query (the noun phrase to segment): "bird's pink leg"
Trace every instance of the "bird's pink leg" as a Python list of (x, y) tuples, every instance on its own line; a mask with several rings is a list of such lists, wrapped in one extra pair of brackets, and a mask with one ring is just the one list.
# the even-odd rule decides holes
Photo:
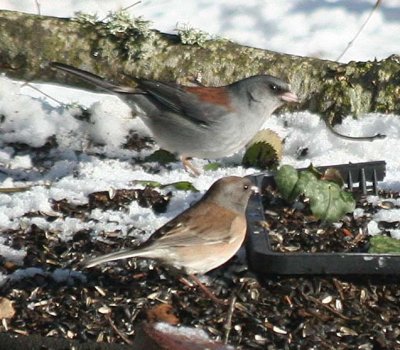
[(216, 303), (224, 305), (228, 305), (228, 301), (226, 300), (220, 299), (213, 294), (199, 279), (198, 277), (192, 274), (189, 275), (189, 276), (198, 286), (205, 295), (209, 298)]
[(199, 176), (201, 174), (199, 170), (194, 167), (190, 161), (190, 160), (188, 157), (182, 156), (180, 158), (184, 168), (187, 172), (191, 173), (195, 176)]

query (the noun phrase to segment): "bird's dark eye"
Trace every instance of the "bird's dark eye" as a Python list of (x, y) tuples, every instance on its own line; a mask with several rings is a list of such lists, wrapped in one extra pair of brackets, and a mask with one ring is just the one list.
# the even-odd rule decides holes
[(270, 84), (269, 86), (272, 91), (278, 91), (279, 88), (278, 87), (276, 84)]
[(244, 187), (244, 190), (248, 190), (249, 188), (249, 186), (248, 185), (244, 185), (243, 189)]

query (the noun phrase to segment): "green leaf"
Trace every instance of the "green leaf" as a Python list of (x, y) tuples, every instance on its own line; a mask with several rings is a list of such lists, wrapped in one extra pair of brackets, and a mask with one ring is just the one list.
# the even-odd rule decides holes
[(158, 188), (162, 189), (168, 187), (173, 187), (178, 190), (189, 191), (195, 192), (199, 192), (197, 188), (195, 188), (191, 182), (187, 181), (182, 181), (164, 184), (160, 184), (162, 183), (156, 181), (142, 180), (135, 180), (134, 182), (135, 184), (139, 184), (153, 188)]
[(283, 147), (283, 142), (277, 133), (269, 129), (263, 129), (258, 132), (246, 146), (246, 151), (243, 157), (242, 161), (242, 165), (246, 167), (255, 167), (261, 169), (276, 169), (282, 157)]
[(279, 191), (284, 199), (291, 200), (292, 194), (298, 180), (298, 173), (296, 169), (289, 165), (284, 165), (280, 167), (275, 176), (275, 181), (277, 185)]
[(320, 178), (320, 174), (312, 167), (299, 173), (292, 166), (284, 165), (278, 171), (275, 177), (275, 181), (279, 191), (284, 199), (293, 200), (303, 194), (310, 200), (310, 208), (314, 216), (322, 220), (329, 222), (337, 221), (347, 213), (354, 211), (356, 203), (351, 193), (345, 191), (336, 183), (332, 181), (328, 181)]
[(400, 253), (400, 240), (385, 236), (379, 235), (370, 238), (370, 244), (369, 253), (376, 253), (380, 254), (389, 253)]
[(308, 171), (303, 171), (299, 173), (298, 180), (296, 184), (292, 193), (292, 199), (296, 199), (299, 195), (304, 194), (309, 198), (309, 194), (312, 194), (315, 186), (317, 186), (317, 179), (314, 173), (307, 170)]
[(312, 191), (309, 190), (307, 195), (310, 199), (310, 207), (313, 214), (320, 219), (329, 222), (333, 222), (338, 220), (346, 214), (346, 213), (354, 211), (355, 207), (355, 201), (352, 194), (344, 191), (335, 183), (328, 181), (321, 181), (317, 180), (315, 184), (316, 185)]
[(161, 150), (158, 150), (153, 153), (145, 158), (145, 161), (150, 162), (157, 162), (161, 164), (166, 164), (177, 161), (177, 159), (174, 154), (171, 153), (165, 150), (159, 149)]
[(214, 171), (218, 170), (221, 166), (221, 164), (216, 162), (211, 162), (213, 163), (209, 163), (203, 166), (203, 170), (208, 171)]
[(178, 181), (180, 182), (176, 182), (162, 185), (161, 188), (163, 188), (171, 186), (178, 190), (190, 191), (195, 192), (199, 192), (197, 188), (195, 188), (191, 182), (187, 181)]
[(315, 168), (313, 164), (312, 163), (307, 167), (307, 171), (313, 174), (318, 179), (320, 179), (321, 178), (323, 174), (316, 168)]
[(279, 162), (276, 150), (270, 144), (263, 142), (259, 142), (252, 145), (247, 149), (242, 161), (243, 166), (248, 167), (255, 167), (261, 169), (268, 169), (275, 168)]
[(148, 180), (135, 180), (132, 182), (139, 184), (153, 188), (159, 188), (163, 185), (160, 182)]

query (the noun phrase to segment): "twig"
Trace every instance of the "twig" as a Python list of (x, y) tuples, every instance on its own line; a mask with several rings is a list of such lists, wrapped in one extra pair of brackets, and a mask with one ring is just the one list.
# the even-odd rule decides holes
[(31, 189), (33, 187), (31, 186), (25, 186), (21, 187), (5, 188), (0, 188), (0, 193), (6, 193), (10, 194), (11, 193), (15, 193), (24, 192)]
[(386, 138), (386, 135), (377, 133), (379, 134), (377, 134), (372, 136), (361, 136), (359, 137), (344, 135), (336, 131), (326, 118), (323, 118), (328, 129), (335, 135), (341, 138), (354, 141), (372, 141), (376, 139), (381, 139)]
[(338, 311), (334, 309), (328, 305), (323, 303), (319, 300), (318, 299), (311, 296), (307, 295), (303, 292), (301, 292), (302, 295), (305, 299), (310, 301), (322, 307), (339, 317), (345, 320), (350, 320), (352, 319), (344, 315)]
[[(131, 8), (141, 3), (141, 1), (138, 1), (134, 3), (130, 5), (129, 5), (126, 7), (121, 9), (120, 11), (122, 12), (126, 11)], [(102, 22), (103, 22), (112, 15), (111, 11), (109, 14), (99, 21)]]
[(134, 3), (130, 5), (129, 5), (121, 10), (122, 11), (126, 11), (131, 8), (141, 3), (141, 1), (138, 1)]
[(236, 295), (233, 295), (230, 300), (227, 316), (226, 321), (224, 325), (225, 332), (224, 339), (224, 344), (228, 344), (228, 342), (230, 334), (232, 327), (232, 318), (235, 307), (236, 299), (237, 299)]
[(60, 101), (45, 93), (38, 88), (34, 86), (28, 82), (26, 82), (22, 84), (21, 87), (27, 86), (36, 91), (37, 91), (46, 97), (52, 100), (57, 103), (61, 106), (65, 104)]
[(366, 19), (357, 32), (353, 39), (350, 41), (345, 49), (339, 56), (336, 60), (337, 61), (339, 61), (353, 44), (354, 42), (358, 37), (370, 19), (379, 6), (381, 4), (382, 0), (377, 0), (374, 6)]
[(41, 13), (40, 4), (39, 0), (35, 0), (35, 2), (37, 10), (37, 13), (40, 17)]
[(110, 325), (113, 329), (121, 338), (123, 340), (129, 345), (132, 345), (133, 343), (129, 338), (117, 328), (111, 319), (112, 318), (108, 315), (106, 315), (106, 319), (109, 321)]
[(226, 301), (217, 297), (202, 283), (198, 277), (193, 274), (190, 274), (189, 277), (197, 284), (200, 289), (206, 296), (217, 304), (226, 305), (227, 303)]
[(333, 282), (340, 296), (341, 301), (342, 300), (346, 300), (345, 299), (343, 291), (343, 288), (340, 281), (335, 278), (333, 278)]

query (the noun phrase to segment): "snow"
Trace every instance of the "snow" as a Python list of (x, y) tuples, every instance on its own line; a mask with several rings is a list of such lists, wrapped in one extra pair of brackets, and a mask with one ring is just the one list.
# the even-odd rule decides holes
[(160, 331), (158, 332), (169, 334), (173, 334), (177, 336), (178, 337), (190, 339), (195, 339), (198, 341), (205, 341), (210, 340), (208, 334), (204, 331), (200, 329), (196, 329), (188, 327), (176, 327), (166, 323), (159, 322), (154, 325), (155, 330)]
[(18, 269), (8, 276), (3, 276), (0, 272), (0, 287), (8, 281), (17, 281), (26, 278), (31, 278), (35, 276), (40, 276), (53, 279), (57, 283), (64, 283), (68, 284), (73, 285), (76, 280), (83, 283), (86, 282), (86, 278), (82, 273), (78, 271), (74, 271), (67, 269), (55, 269), (54, 271), (48, 272), (43, 271), (43, 269), (36, 267), (29, 267), (31, 268)]
[[(199, 348), (201, 346), (205, 346), (205, 349), (208, 349), (207, 345), (211, 346), (215, 341), (211, 339), (205, 331), (201, 329), (181, 326), (173, 326), (167, 323), (159, 322), (154, 324), (155, 331), (168, 335), (170, 339), (176, 340), (176, 343), (183, 344), (189, 341), (191, 345), (192, 344), (196, 344), (196, 348)], [(228, 345), (224, 345), (223, 348), (227, 350), (235, 350), (232, 346)], [(214, 345), (213, 348), (217, 348)]]
[[(0, 255), (21, 265), (25, 251), (17, 251), (8, 246), (7, 230), (26, 228), (33, 224), (41, 228), (59, 233), (61, 239), (68, 240), (79, 230), (89, 229), (95, 237), (99, 233), (119, 230), (123, 236), (135, 236), (143, 231), (148, 235), (198, 199), (216, 179), (228, 175), (244, 175), (254, 173), (256, 169), (245, 169), (237, 165), (242, 154), (220, 160), (222, 167), (215, 171), (209, 171), (196, 178), (184, 172), (178, 162), (151, 173), (138, 162), (153, 152), (157, 147), (139, 152), (120, 149), (131, 131), (136, 131), (143, 135), (151, 135), (139, 118), (132, 118), (129, 108), (115, 96), (91, 93), (50, 85), (34, 85), (66, 105), (61, 106), (29, 87), (2, 76), (0, 80), (0, 114), (4, 120), (0, 124), (0, 188), (32, 186), (24, 192), (0, 194)], [(173, 33), (178, 24), (185, 24), (251, 46), (283, 52), (332, 59), (337, 58), (353, 37), (375, 4), (375, 0), (265, 1), (258, 0), (216, 1), (186, 1), (184, 7), (179, 0), (143, 1), (129, 10), (131, 14), (151, 20), (155, 29)], [(331, 134), (319, 116), (305, 111), (272, 116), (264, 126), (275, 131), (285, 140), (283, 162), (298, 167), (344, 163), (383, 160), (387, 161), (387, 175), (380, 188), (400, 191), (400, 161), (396, 150), (400, 149), (400, 129), (399, 116), (373, 113), (356, 120), (349, 116), (335, 129), (344, 134), (359, 135), (387, 134), (387, 139), (370, 142), (358, 142), (343, 140)], [(149, 208), (142, 208), (134, 201), (126, 211), (92, 210), (88, 223), (76, 218), (57, 217), (49, 222), (39, 217), (25, 215), (36, 211), (57, 216), (51, 207), (51, 201), (64, 199), (73, 204), (87, 204), (89, 194), (95, 191), (111, 191), (124, 188), (144, 188), (135, 180), (152, 180), (165, 184), (183, 180), (192, 182), (201, 193), (185, 192), (167, 188), (163, 192), (173, 191), (173, 196), (165, 214), (156, 214)], [(400, 54), (400, 0), (385, 0), (359, 37), (344, 56), (341, 61), (382, 59), (392, 54)], [(102, 19), (109, 12), (131, 5), (133, 1), (112, 0), (94, 1), (64, 1), (61, 7), (57, 2), (40, 0), (41, 14), (66, 17), (77, 11), (96, 13)], [(49, 138), (54, 138), (59, 146), (47, 153), (44, 162), (38, 166), (30, 153), (23, 154), (9, 143), (22, 143), (34, 147), (42, 147)], [(378, 221), (400, 220), (399, 209), (388, 211), (380, 210), (368, 227), (370, 234), (379, 234)], [(36, 13), (35, 0), (10, 1), (0, 0), (0, 8)], [(89, 108), (90, 120), (78, 119), (81, 110), (76, 103)], [(195, 158), (194, 165), (201, 169), (208, 161)], [(67, 273), (60, 272), (54, 278), (66, 278)], [(371, 196), (369, 200), (378, 205), (380, 200)], [(399, 231), (393, 230), (393, 236), (400, 237)], [(300, 156), (303, 149), (307, 149), (306, 156)], [(0, 274), (0, 281), (7, 277)], [(359, 210), (354, 216), (363, 214)]]
[[(169, 341), (173, 343), (180, 344), (182, 348), (189, 342), (197, 348), (203, 346), (207, 349), (213, 348), (213, 349), (218, 347), (214, 340), (210, 339), (210, 338), (204, 330), (198, 328), (194, 328), (181, 326), (174, 326), (167, 323), (159, 322), (153, 325), (154, 329), (156, 333), (163, 333), (169, 337), (164, 339), (171, 339)], [(221, 349), (232, 350), (234, 349), (231, 345), (221, 345)], [(163, 338), (160, 334), (152, 336), (155, 338), (158, 338), (163, 339)]]
[(373, 220), (369, 222), (367, 226), (368, 232), (369, 235), (373, 236), (377, 235), (381, 233), (381, 231), (378, 226), (378, 223), (375, 221)]
[(89, 129), (89, 134), (92, 140), (97, 143), (110, 145), (112, 147), (118, 147), (123, 144), (129, 134), (130, 129), (129, 122), (131, 119), (131, 110), (126, 104), (118, 104), (118, 114), (113, 116), (113, 127), (110, 129), (110, 115), (115, 114), (115, 98), (106, 97), (104, 100), (94, 103), (88, 111), (94, 116), (91, 118), (92, 124)]
[(374, 216), (374, 220), (379, 221), (390, 222), (394, 222), (399, 221), (400, 215), (400, 209), (389, 209), (387, 210), (382, 210), (375, 214)]

